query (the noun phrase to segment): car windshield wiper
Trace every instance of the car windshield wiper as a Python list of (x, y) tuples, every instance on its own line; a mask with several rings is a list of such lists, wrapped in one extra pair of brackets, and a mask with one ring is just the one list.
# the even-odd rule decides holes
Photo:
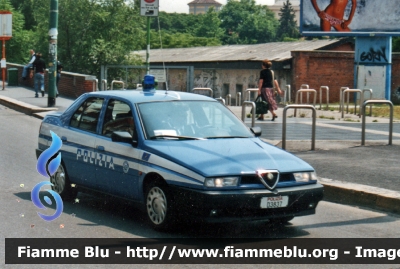
[(181, 140), (205, 140), (204, 138), (194, 137), (186, 136), (170, 135), (158, 135), (150, 137), (151, 140), (161, 138), (175, 138)]
[(213, 136), (211, 137), (206, 137), (206, 139), (222, 139), (237, 138), (250, 138), (247, 136)]

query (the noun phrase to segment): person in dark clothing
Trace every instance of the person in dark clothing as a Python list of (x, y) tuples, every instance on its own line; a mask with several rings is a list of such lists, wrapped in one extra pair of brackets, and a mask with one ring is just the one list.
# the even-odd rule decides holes
[[(258, 88), (258, 95), (262, 95), (261, 96), (263, 100), (269, 103), (269, 110), (272, 115), (272, 121), (274, 121), (277, 116), (274, 110), (277, 110), (278, 107), (274, 98), (274, 84), (279, 94), (282, 95), (282, 92), (277, 81), (274, 78), (274, 73), (270, 68), (272, 67), (272, 63), (266, 58), (262, 63), (262, 69), (260, 72), (260, 76)], [(264, 120), (264, 116), (263, 114), (258, 117), (258, 120)]]
[(59, 81), (61, 77), (61, 72), (63, 68), (63, 67), (60, 61), (57, 61), (57, 69), (56, 84), (56, 91), (57, 89), (56, 97), (60, 96), (59, 95), (58, 86)]
[(34, 70), (30, 71), (35, 73), (34, 78), (34, 80), (35, 96), (37, 99), (39, 88), (41, 92), (43, 98), (45, 94), (44, 89), (44, 74), (46, 67), (46, 65), (43, 59), (41, 59), (42, 54), (41, 53), (37, 53), (36, 55), (36, 59), (33, 63), (33, 69)]

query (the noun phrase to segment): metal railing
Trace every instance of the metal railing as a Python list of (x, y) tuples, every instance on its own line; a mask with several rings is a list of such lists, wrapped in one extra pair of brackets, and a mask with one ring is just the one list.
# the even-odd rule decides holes
[[(297, 104), (299, 104), (298, 100), (299, 94), (300, 96), (300, 104), (302, 104), (302, 94), (303, 92), (307, 92), (308, 95), (310, 92), (314, 93), (314, 99), (313, 104), (314, 108), (316, 104), (317, 91), (314, 89), (301, 89), (297, 91), (295, 102)], [(297, 114), (297, 109), (295, 109), (294, 116), (295, 118)], [(309, 98), (307, 98), (307, 102), (309, 102)]]
[[(365, 92), (369, 92), (370, 95), (369, 96), (370, 101), (373, 97), (373, 90), (371, 89), (367, 89), (365, 88), (361, 91), (363, 91), (363, 98), (360, 103), (361, 104), (363, 104), (365, 100), (363, 99), (367, 99), (365, 97)], [(370, 115), (368, 116), (372, 116), (372, 103), (370, 106)]]
[[(309, 85), (307, 84), (302, 84), (300, 87), (300, 89), (309, 89)], [(309, 103), (309, 94), (307, 91), (307, 103)]]
[(250, 89), (246, 89), (245, 93), (246, 97), (244, 98), (247, 98), (247, 101), (252, 101), (250, 100), (251, 94), (251, 92), (258, 92), (258, 88), (248, 88)]
[(321, 86), (320, 89), (320, 109), (322, 109), (322, 90), (325, 89), (326, 91), (326, 97), (327, 109), (329, 109), (329, 87), (327, 86)]
[(241, 102), (241, 94), (242, 93), (238, 92), (237, 91), (236, 98), (235, 106), (240, 106)]
[(286, 149), (286, 130), (287, 110), (290, 109), (298, 109), (296, 108), (303, 109), (311, 109), (312, 111), (312, 131), (311, 146), (311, 150), (315, 150), (315, 146), (316, 128), (316, 110), (314, 106), (308, 105), (289, 105), (284, 108), (283, 114), (282, 133), (282, 149)]
[(210, 88), (194, 88), (193, 87), (192, 92), (195, 93), (199, 91), (206, 91), (210, 92), (210, 97), (211, 97), (215, 96), (213, 94), (213, 90)]
[[(341, 118), (344, 118), (344, 101), (347, 93), (347, 104), (346, 113), (348, 113), (349, 109), (349, 103), (350, 93), (360, 93), (360, 100), (364, 99), (363, 98), (363, 92), (359, 89), (345, 89), (342, 94), (343, 94), (342, 102), (341, 107), (342, 105), (342, 113)], [(356, 115), (357, 102), (355, 102), (354, 107), (354, 114)], [(360, 111), (361, 109), (361, 102), (360, 104)], [(361, 112), (359, 113), (361, 114)], [(361, 117), (361, 115), (359, 116)]]
[(125, 85), (123, 81), (113, 80), (111, 83), (111, 89), (109, 90), (114, 90), (114, 84), (121, 84), (122, 85), (122, 89), (125, 89), (125, 86), (123, 85)]
[(221, 97), (217, 97), (219, 98), (215, 98), (215, 99), (224, 105), (225, 105), (225, 100)]
[(286, 107), (287, 103), (291, 100), (291, 85), (286, 85), (286, 91), (284, 91), (284, 98), (283, 105), (285, 105)]
[(392, 102), (387, 100), (368, 100), (364, 102), (362, 106), (362, 138), (361, 145), (364, 146), (365, 144), (365, 130), (366, 126), (365, 117), (365, 109), (367, 105), (372, 104), (387, 104), (390, 106), (389, 133), (389, 145), (392, 145), (393, 129), (393, 111), (394, 107)]
[(98, 91), (98, 79), (96, 79), (92, 81), (93, 83), (92, 88), (93, 92)]
[(242, 105), (242, 121), (245, 122), (246, 113), (245, 109), (247, 105), (251, 105), (252, 107), (252, 123), (251, 127), (254, 127), (255, 125), (255, 115), (256, 107), (255, 102), (249, 101), (244, 101)]
[(106, 91), (107, 89), (107, 80), (106, 79), (102, 79), (101, 82), (101, 89), (102, 91)]
[(341, 87), (340, 89), (340, 93), (339, 98), (340, 96), (339, 105), (339, 112), (343, 111), (344, 108), (342, 107), (343, 93), (344, 90), (349, 89), (349, 87)]
[(225, 100), (227, 105), (230, 106), (231, 106), (231, 94), (227, 94)]

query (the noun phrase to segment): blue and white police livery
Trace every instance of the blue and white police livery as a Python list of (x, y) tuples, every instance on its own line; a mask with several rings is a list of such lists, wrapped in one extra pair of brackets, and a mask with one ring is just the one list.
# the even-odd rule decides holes
[(88, 93), (81, 96), (63, 113), (50, 114), (44, 118), (40, 128), (37, 156), (51, 145), (51, 130), (62, 139), (62, 161), (57, 171), (51, 178), (53, 189), (65, 199), (75, 197), (77, 190), (89, 189), (135, 201), (142, 205), (152, 226), (157, 229), (171, 228), (177, 220), (199, 218), (209, 221), (224, 221), (240, 219), (258, 220), (265, 219), (287, 221), (296, 216), (314, 214), (317, 204), (323, 197), (323, 187), (318, 183), (314, 169), (299, 158), (259, 139), (261, 128), (248, 128), (226, 107), (214, 99), (200, 95), (181, 92), (147, 90), (144, 82), (144, 91), (109, 91)]

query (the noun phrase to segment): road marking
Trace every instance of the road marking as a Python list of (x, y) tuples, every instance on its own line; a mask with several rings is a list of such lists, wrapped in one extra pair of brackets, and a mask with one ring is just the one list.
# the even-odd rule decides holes
[[(361, 132), (361, 128), (349, 127), (334, 125), (330, 124), (320, 123), (317, 122), (316, 124), (317, 126), (330, 128), (346, 130), (358, 132), (362, 133)], [(384, 131), (370, 130), (366, 129), (365, 132), (368, 133), (380, 135), (389, 135), (389, 131), (386, 132)], [(311, 125), (312, 125), (312, 122), (299, 122), (300, 124)], [(393, 137), (399, 137), (400, 139), (400, 133), (397, 133), (393, 132)]]

